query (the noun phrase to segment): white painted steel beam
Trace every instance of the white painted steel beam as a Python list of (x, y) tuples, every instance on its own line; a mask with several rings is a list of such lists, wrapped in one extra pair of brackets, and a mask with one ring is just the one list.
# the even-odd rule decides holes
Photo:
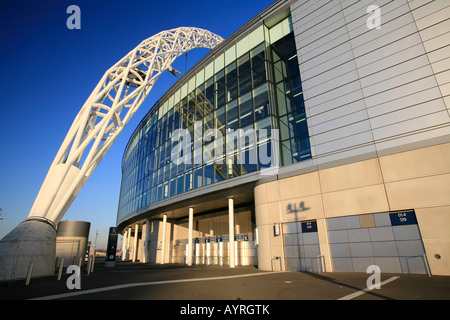
[(187, 260), (187, 264), (188, 266), (192, 266), (193, 250), (193, 238), (192, 240), (193, 234), (193, 209), (191, 206), (189, 209), (189, 222), (188, 237), (188, 241)]
[(59, 222), (83, 186), (117, 137), (148, 95), (160, 75), (166, 70), (172, 71), (171, 65), (176, 58), (189, 50), (200, 47), (211, 49), (215, 48), (223, 39), (207, 30), (191, 27), (180, 27), (174, 29), (163, 31), (145, 40), (114, 65), (106, 72), (77, 115), (52, 163), (28, 216), (27, 220), (44, 220), (56, 227)]
[(148, 263), (149, 261), (149, 249), (150, 231), (151, 230), (150, 227), (151, 221), (150, 219), (146, 219), (145, 229), (145, 233), (144, 244), (143, 243), (144, 249), (144, 263)]
[(167, 218), (167, 214), (165, 214), (163, 215), (162, 232), (162, 237), (161, 260), (161, 264), (164, 264), (165, 262), (166, 241), (166, 234)]
[(135, 231), (134, 242), (133, 253), (132, 262), (135, 262), (137, 260), (138, 254), (138, 238), (139, 228), (139, 224), (135, 224)]
[(234, 220), (234, 202), (233, 198), (229, 198), (228, 201), (229, 221), (229, 251), (228, 249), (229, 255), (229, 267), (234, 269), (235, 265), (235, 242), (234, 237), (235, 239)]

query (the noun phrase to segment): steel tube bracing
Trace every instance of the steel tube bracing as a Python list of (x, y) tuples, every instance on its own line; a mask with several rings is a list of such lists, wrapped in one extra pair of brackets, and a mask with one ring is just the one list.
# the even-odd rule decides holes
[(28, 216), (27, 220), (43, 220), (55, 226), (57, 225), (87, 180), (117, 137), (148, 95), (160, 75), (166, 70), (172, 70), (171, 65), (176, 58), (191, 49), (200, 47), (212, 49), (222, 42), (222, 38), (204, 29), (189, 27), (181, 27), (161, 32), (145, 40), (108, 70), (104, 75), (79, 112), (68, 132), (49, 170)]

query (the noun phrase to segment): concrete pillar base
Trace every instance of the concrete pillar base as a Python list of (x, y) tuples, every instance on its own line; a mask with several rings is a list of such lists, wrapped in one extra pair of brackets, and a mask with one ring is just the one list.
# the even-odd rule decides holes
[(26, 220), (20, 224), (3, 238), (0, 242), (0, 281), (7, 281), (13, 279), (21, 279), (26, 278), (30, 262), (34, 260), (34, 265), (32, 277), (42, 276), (54, 274), (55, 270), (56, 240), (56, 231), (54, 227), (45, 221), (35, 220)]

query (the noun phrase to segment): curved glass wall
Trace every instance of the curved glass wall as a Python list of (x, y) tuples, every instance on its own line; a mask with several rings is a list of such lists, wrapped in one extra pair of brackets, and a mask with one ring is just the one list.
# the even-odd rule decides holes
[[(185, 80), (180, 89), (155, 105), (136, 131), (126, 150), (123, 161), (122, 181), (118, 215), (118, 223), (135, 212), (161, 200), (215, 183), (260, 170), (273, 164), (259, 154), (270, 154), (272, 142), (279, 139), (281, 162), (276, 165), (288, 165), (311, 157), (303, 97), (295, 45), (290, 17), (269, 30), (263, 25), (232, 46), (189, 79)], [(272, 137), (272, 129), (277, 129), (279, 135)], [(270, 39), (276, 40), (271, 44)]]

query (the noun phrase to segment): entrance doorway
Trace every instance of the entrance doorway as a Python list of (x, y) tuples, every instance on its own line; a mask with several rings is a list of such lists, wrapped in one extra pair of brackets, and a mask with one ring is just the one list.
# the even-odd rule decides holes
[[(193, 244), (193, 264), (197, 265), (220, 266), (229, 266), (229, 219), (227, 214), (223, 214), (206, 217), (194, 217)], [(234, 213), (235, 230), (235, 262), (237, 266), (244, 266), (257, 265), (257, 251), (255, 243), (254, 234), (255, 227), (254, 216), (251, 210), (247, 210)], [(188, 239), (187, 234), (188, 222), (177, 224), (177, 231), (176, 238), (173, 242), (173, 259), (175, 263), (182, 263), (187, 264), (188, 258)]]

